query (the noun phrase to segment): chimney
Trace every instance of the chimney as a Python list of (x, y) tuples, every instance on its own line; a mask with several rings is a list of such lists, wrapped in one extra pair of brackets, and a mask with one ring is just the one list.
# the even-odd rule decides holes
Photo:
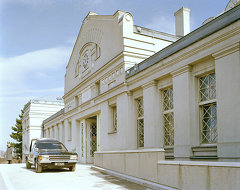
[(176, 35), (179, 36), (184, 36), (190, 32), (190, 9), (188, 8), (182, 7), (182, 8), (178, 10), (178, 11), (174, 13), (175, 19), (175, 27)]

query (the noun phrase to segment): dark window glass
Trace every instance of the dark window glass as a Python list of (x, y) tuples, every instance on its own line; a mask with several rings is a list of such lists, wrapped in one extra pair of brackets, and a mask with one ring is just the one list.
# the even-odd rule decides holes
[(63, 144), (59, 143), (38, 143), (36, 146), (36, 148), (43, 149), (53, 149), (62, 150), (66, 150), (65, 146)]

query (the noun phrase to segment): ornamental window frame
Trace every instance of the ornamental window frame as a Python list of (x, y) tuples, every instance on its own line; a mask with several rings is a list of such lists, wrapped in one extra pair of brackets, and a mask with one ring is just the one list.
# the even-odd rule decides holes
[(205, 74), (198, 77), (198, 88), (199, 102), (200, 122), (200, 144), (215, 144), (218, 142), (218, 138), (217, 113), (217, 109), (216, 88), (216, 76), (215, 72), (211, 72), (209, 73)]
[(137, 124), (137, 147), (139, 148), (143, 148), (144, 146), (144, 110), (143, 97), (141, 97), (136, 99), (135, 98), (136, 106), (136, 114), (137, 118), (136, 116)]
[[(174, 113), (173, 94), (173, 86), (169, 86), (169, 87), (162, 89), (162, 110), (163, 125), (164, 133), (164, 147), (173, 147), (174, 145)], [(169, 125), (166, 124), (168, 123)]]

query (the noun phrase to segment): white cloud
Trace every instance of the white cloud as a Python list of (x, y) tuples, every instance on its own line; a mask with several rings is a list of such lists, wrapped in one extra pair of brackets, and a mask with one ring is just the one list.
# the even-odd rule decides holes
[(47, 71), (56, 71), (60, 68), (67, 64), (70, 54), (72, 50), (72, 47), (56, 47), (58, 48), (53, 48), (40, 50), (31, 52), (21, 55), (13, 57), (6, 58), (0, 57), (0, 82), (1, 88), (0, 90), (6, 92), (6, 91), (21, 90), (27, 88), (27, 83), (30, 82), (29, 79), (31, 77), (39, 78), (44, 77)]
[[(29, 100), (33, 98), (51, 95), (59, 96), (63, 95), (64, 87), (60, 85), (60, 87), (58, 86), (53, 87), (56, 81), (64, 78), (65, 67), (67, 64), (73, 47), (57, 47), (55, 48), (45, 49), (31, 52), (21, 55), (13, 57), (3, 58), (5, 57), (0, 57), (0, 125), (1, 130), (0, 139), (2, 139), (1, 144), (5, 146), (7, 141), (12, 141), (9, 136), (11, 129), (15, 122), (15, 118), (17, 118), (20, 111)], [(48, 74), (52, 75), (53, 81), (53, 85), (49, 87), (48, 84), (42, 84), (42, 81), (49, 78)], [(0, 149), (4, 148), (0, 144)]]
[(162, 32), (173, 34), (175, 34), (175, 29), (174, 22), (175, 24), (174, 17), (170, 17), (157, 15), (158, 16), (153, 17), (150, 22), (146, 24), (146, 28), (148, 28), (156, 30)]

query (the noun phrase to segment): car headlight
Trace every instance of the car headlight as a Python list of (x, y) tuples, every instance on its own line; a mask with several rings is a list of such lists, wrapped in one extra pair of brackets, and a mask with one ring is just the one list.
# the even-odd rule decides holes
[(39, 158), (39, 160), (44, 160), (49, 159), (49, 156), (47, 155), (40, 155)]
[(78, 160), (78, 155), (71, 155), (70, 158), (72, 160)]

